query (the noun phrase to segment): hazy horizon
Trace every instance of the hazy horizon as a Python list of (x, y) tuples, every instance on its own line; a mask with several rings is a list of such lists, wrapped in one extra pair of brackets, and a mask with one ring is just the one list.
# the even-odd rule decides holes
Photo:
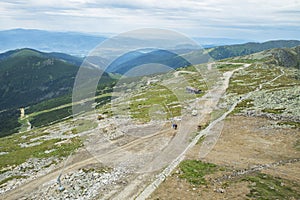
[(0, 25), (0, 30), (6, 30), (18, 28), (65, 32), (75, 32), (102, 35), (113, 35), (136, 29), (145, 28), (157, 28), (168, 29), (180, 32), (194, 38), (224, 38), (241, 39), (253, 41), (262, 41), (282, 39), (294, 39), (299, 40), (300, 25), (300, 2), (292, 0), (288, 0), (284, 2), (277, 0), (273, 1), (269, 0), (263, 2), (256, 0), (246, 2), (242, 2), (235, 0), (225, 0), (217, 2), (212, 0), (194, 1), (196, 0), (174, 1), (168, 0), (164, 1), (150, 0), (146, 1), (126, 0), (120, 0), (111, 2), (102, 0), (71, 0), (61, 1), (55, 0), (49, 1), (45, 0), (37, 1), (31, 0), (24, 2), (16, 0), (5, 0), (0, 3), (1, 16)]

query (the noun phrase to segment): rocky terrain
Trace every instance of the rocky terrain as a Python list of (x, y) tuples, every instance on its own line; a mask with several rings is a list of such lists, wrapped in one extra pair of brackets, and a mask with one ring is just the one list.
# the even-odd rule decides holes
[[(113, 100), (96, 108), (95, 112), (85, 113), (74, 118), (67, 118), (59, 122), (28, 130), (1, 139), (0, 158), (1, 167), (0, 176), (0, 192), (3, 199), (177, 199), (248, 199), (279, 199), (283, 198), (299, 199), (300, 178), (299, 165), (300, 81), (297, 77), (298, 69), (293, 61), (285, 62), (289, 55), (297, 57), (298, 48), (290, 49), (287, 54), (273, 50), (192, 67), (181, 68), (164, 74), (154, 75), (135, 80), (129, 83), (121, 79), (112, 92)], [(202, 90), (198, 95), (185, 89), (188, 85)], [(178, 126), (177, 131), (171, 127), (175, 122)]]
[[(299, 145), (299, 107), (300, 103), (299, 88), (299, 80), (294, 76), (299, 72), (294, 68), (285, 68), (273, 64), (267, 65), (263, 63), (257, 62), (247, 68), (236, 72), (232, 77), (226, 93), (219, 103), (218, 107), (212, 114), (214, 120), (235, 104), (235, 108), (222, 124), (217, 125), (223, 129), (210, 130), (205, 139), (200, 139), (198, 144), (186, 154), (186, 163), (181, 163), (152, 194), (148, 199), (266, 199), (299, 199), (300, 175), (298, 171), (300, 158)], [(213, 137), (219, 132), (218, 141), (205, 158), (200, 159), (201, 163), (193, 164), (194, 160), (198, 160), (209, 137)], [(231, 66), (220, 63), (215, 64), (228, 71)], [(255, 60), (262, 55), (256, 54), (247, 57)], [(207, 163), (215, 164), (209, 168)], [(200, 171), (207, 171), (205, 174)], [(211, 167), (213, 171), (208, 171)], [(203, 180), (198, 182), (195, 180)]]

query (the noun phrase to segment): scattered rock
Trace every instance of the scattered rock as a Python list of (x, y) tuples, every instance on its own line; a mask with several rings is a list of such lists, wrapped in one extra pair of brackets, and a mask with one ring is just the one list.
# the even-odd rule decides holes
[(214, 189), (215, 192), (220, 193), (225, 193), (225, 189), (221, 188), (217, 188), (219, 189)]
[(124, 169), (125, 168), (119, 169), (114, 169), (107, 172), (100, 173), (92, 170), (86, 170), (80, 169), (77, 171), (66, 173), (67, 174), (62, 174), (61, 179), (61, 185), (56, 182), (52, 184), (47, 184), (46, 187), (41, 187), (34, 193), (30, 194), (29, 199), (39, 199), (42, 195), (44, 199), (61, 199), (62, 196), (64, 200), (65, 199), (92, 199), (96, 198), (99, 193), (104, 191), (108, 188), (113, 186), (114, 184), (119, 183), (127, 184), (127, 182), (123, 179), (129, 171)]

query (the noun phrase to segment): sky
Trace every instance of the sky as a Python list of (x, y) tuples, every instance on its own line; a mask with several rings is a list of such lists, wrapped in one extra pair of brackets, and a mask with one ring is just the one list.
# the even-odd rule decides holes
[(117, 34), (135, 29), (146, 28), (160, 28), (174, 30), (192, 37), (224, 38), (245, 39), (256, 41), (264, 41), (274, 39), (300, 39), (300, 0), (234, 0), (1, 0), (0, 5), (0, 30), (6, 30), (15, 28), (38, 29), (56, 31), (71, 31), (102, 34)]

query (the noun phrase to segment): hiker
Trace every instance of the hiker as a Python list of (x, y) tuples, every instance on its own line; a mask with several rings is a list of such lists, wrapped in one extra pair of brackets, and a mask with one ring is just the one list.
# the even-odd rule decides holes
[(177, 130), (177, 124), (174, 124), (172, 125), (175, 130)]

